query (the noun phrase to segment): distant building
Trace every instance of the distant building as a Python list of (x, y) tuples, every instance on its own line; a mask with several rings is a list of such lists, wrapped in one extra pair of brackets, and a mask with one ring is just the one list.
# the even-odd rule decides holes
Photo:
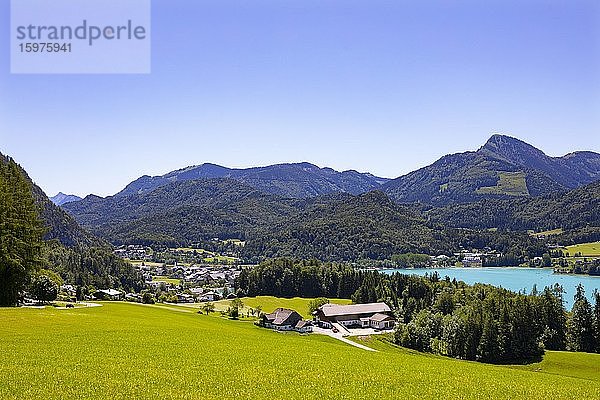
[(464, 267), (482, 268), (483, 264), (483, 260), (481, 255), (469, 254), (470, 255), (465, 255), (462, 260), (462, 263)]
[(332, 328), (336, 323), (346, 327), (371, 328), (384, 330), (393, 328), (395, 324), (395, 320), (391, 315), (391, 309), (386, 303), (369, 303), (367, 304), (341, 305), (331, 304), (326, 304), (320, 307), (313, 313), (315, 322), (320, 326), (324, 328)]
[(218, 293), (211, 291), (204, 293), (200, 299), (200, 301), (214, 301), (219, 300), (221, 296)]
[(261, 316), (260, 325), (264, 327), (281, 331), (295, 331), (303, 333), (312, 332), (312, 322), (303, 320), (301, 315), (294, 310), (282, 308), (278, 308), (270, 314), (264, 314)]
[(305, 320), (301, 320), (295, 325), (294, 330), (297, 331), (301, 333), (308, 333), (313, 331), (312, 321)]
[(126, 301), (135, 302), (141, 302), (141, 295), (134, 293), (126, 293), (124, 297)]
[(392, 329), (395, 324), (395, 319), (392, 317), (386, 314), (377, 313), (370, 317), (362, 320), (363, 325), (368, 324), (372, 328), (381, 330)]
[(122, 300), (123, 298), (123, 292), (113, 289), (106, 289), (102, 290), (98, 290), (94, 293), (94, 297), (95, 297), (100, 300)]
[(185, 294), (180, 294), (182, 293), (178, 294), (177, 295), (177, 302), (180, 303), (194, 303), (195, 300), (193, 295)]

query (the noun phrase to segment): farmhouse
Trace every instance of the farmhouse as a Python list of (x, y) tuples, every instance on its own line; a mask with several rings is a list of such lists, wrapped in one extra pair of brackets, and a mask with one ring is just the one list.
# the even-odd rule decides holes
[(94, 294), (95, 297), (100, 300), (122, 300), (123, 298), (123, 292), (113, 289), (106, 289), (104, 290), (97, 290)]
[(177, 302), (180, 303), (194, 303), (194, 296), (189, 294), (182, 293), (178, 293), (177, 296)]
[(331, 304), (326, 304), (320, 307), (313, 313), (315, 322), (320, 326), (324, 328), (332, 328), (335, 323), (339, 324), (345, 327), (373, 328), (382, 330), (394, 328), (395, 320), (390, 314), (391, 308), (384, 303), (369, 303), (367, 304), (341, 305)]
[(260, 324), (267, 328), (283, 331), (292, 331), (292, 330), (303, 333), (312, 332), (312, 322), (303, 320), (301, 315), (294, 310), (282, 308), (278, 308), (270, 314), (262, 314)]

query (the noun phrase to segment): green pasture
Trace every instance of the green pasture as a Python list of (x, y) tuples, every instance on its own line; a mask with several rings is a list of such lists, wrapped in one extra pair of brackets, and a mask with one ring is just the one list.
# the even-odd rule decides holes
[(171, 284), (177, 286), (181, 284), (181, 280), (179, 279), (170, 278), (165, 276), (153, 276), (152, 279), (152, 281), (159, 282), (163, 282)]
[(539, 237), (544, 237), (558, 235), (563, 233), (563, 229), (562, 228), (558, 228), (556, 229), (550, 230), (536, 233), (532, 233), (532, 236)]
[(574, 256), (575, 254), (580, 253), (584, 257), (600, 257), (600, 242), (592, 242), (590, 243), (586, 243), (574, 245), (566, 247), (566, 251), (568, 252), (570, 256)]
[(529, 191), (526, 182), (526, 175), (522, 172), (499, 172), (499, 180), (496, 186), (477, 188), (477, 194), (486, 195), (498, 195), (521, 196), (529, 196)]
[[(310, 318), (308, 311), (310, 299), (297, 297), (293, 298), (279, 298), (271, 296), (260, 296), (256, 297), (246, 297), (241, 299), (245, 306), (241, 312), (245, 314), (249, 312), (251, 307), (254, 309), (260, 305), (262, 313), (270, 313), (280, 307), (292, 309), (296, 311), (305, 318)], [(231, 303), (231, 300), (221, 300), (212, 302), (215, 306), (215, 311), (218, 312), (227, 310)], [(181, 306), (198, 309), (201, 308), (204, 303), (182, 303)], [(329, 299), (331, 303), (338, 304), (351, 304), (351, 301), (346, 299)]]
[(558, 353), (549, 353), (539, 365), (520, 367), (486, 365), (421, 354), (376, 341), (370, 342), (379, 352), (368, 352), (328, 337), (313, 334), (279, 333), (254, 326), (251, 322), (228, 320), (217, 315), (205, 316), (185, 307), (104, 302), (102, 307), (69, 310), (0, 308), (0, 399), (318, 399), (600, 399), (599, 357), (595, 355)]

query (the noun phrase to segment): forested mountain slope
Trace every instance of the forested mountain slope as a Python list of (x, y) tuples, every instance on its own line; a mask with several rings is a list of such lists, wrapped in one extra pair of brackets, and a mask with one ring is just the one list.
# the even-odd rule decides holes
[[(45, 194), (29, 177), (25, 171), (9, 157), (0, 154), (0, 161), (9, 173), (8, 178), (7, 191), (19, 196), (19, 203), (25, 204), (32, 200), (35, 205), (35, 218), (39, 219), (42, 230), (43, 241), (39, 261), (33, 268), (45, 267), (57, 272), (69, 283), (80, 285), (93, 285), (97, 287), (105, 287), (122, 286), (126, 288), (140, 288), (142, 283), (141, 278), (131, 266), (113, 255), (110, 245), (79, 226), (77, 222), (68, 214), (49, 200)], [(22, 182), (23, 190), (16, 191), (13, 182)], [(9, 248), (11, 243), (5, 243)]]
[(527, 230), (544, 231), (554, 229), (577, 229), (591, 226), (600, 228), (600, 181), (565, 193), (560, 193), (534, 198), (528, 198), (509, 200), (497, 200), (489, 199), (467, 204), (459, 204), (428, 210), (427, 215), (430, 221), (448, 226), (480, 229), (495, 228), (510, 230)]

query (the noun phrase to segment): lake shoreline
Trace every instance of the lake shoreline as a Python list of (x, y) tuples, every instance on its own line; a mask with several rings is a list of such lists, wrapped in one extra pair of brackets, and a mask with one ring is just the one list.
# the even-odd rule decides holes
[(512, 267), (456, 267), (434, 268), (392, 269), (380, 269), (379, 272), (387, 274), (398, 273), (421, 276), (430, 275), (436, 271), (442, 280), (447, 276), (451, 279), (459, 280), (471, 285), (477, 283), (488, 284), (517, 292), (530, 293), (535, 285), (538, 291), (556, 284), (562, 285), (564, 292), (564, 304), (570, 311), (577, 285), (583, 284), (587, 296), (592, 302), (594, 290), (600, 291), (600, 276), (555, 273), (553, 268), (549, 267), (541, 268), (519, 267)]

